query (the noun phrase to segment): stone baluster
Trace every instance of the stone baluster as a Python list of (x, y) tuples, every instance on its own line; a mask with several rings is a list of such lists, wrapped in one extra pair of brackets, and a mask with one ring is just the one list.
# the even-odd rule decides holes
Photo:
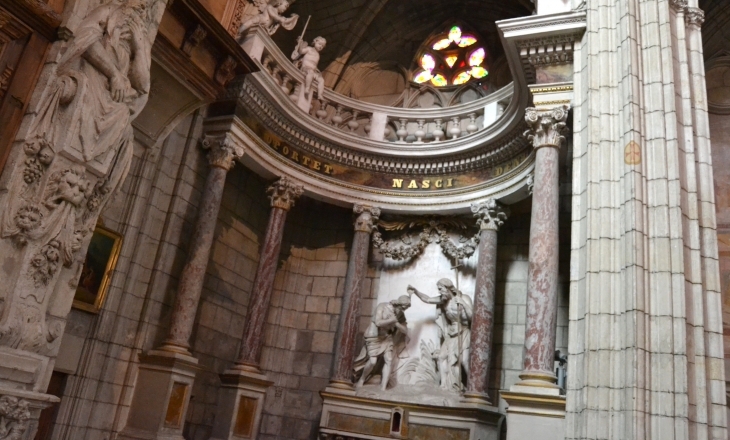
[(261, 254), (256, 274), (254, 278), (239, 357), (234, 368), (246, 369), (250, 367), (258, 371), (263, 341), (263, 331), (270, 302), (272, 289), (278, 260), (286, 217), (288, 212), (296, 200), (303, 192), (303, 186), (296, 184), (284, 176), (266, 190), (271, 202), (271, 210), (269, 220), (261, 250)]
[(526, 109), (526, 120), (531, 129), (525, 133), (536, 150), (529, 247), (529, 261), (524, 358), (524, 369), (520, 377), (521, 381), (517, 384), (518, 388), (529, 387), (536, 389), (557, 388), (557, 379), (553, 371), (556, 337), (559, 230), (558, 225), (559, 201), (559, 148), (565, 139), (561, 134), (565, 129), (568, 112), (568, 106), (561, 106), (548, 111), (540, 111), (534, 108)]
[(405, 142), (405, 140), (408, 135), (408, 133), (406, 125), (408, 121), (404, 118), (400, 118), (399, 121), (400, 123), (396, 132), (396, 134), (398, 137), (398, 142), (401, 143)]
[(380, 214), (380, 209), (361, 205), (355, 205), (353, 210), (358, 216), (355, 222), (355, 231), (346, 276), (342, 306), (336, 339), (334, 372), (330, 383), (330, 387), (348, 390), (353, 390), (352, 381), (356, 336), (360, 318), (360, 306), (363, 282), (367, 272), (367, 263), (371, 234), (375, 224)]
[(418, 119), (417, 122), (417, 129), (414, 134), (416, 137), (416, 143), (423, 143), (423, 139), (426, 134), (424, 127), (425, 121), (424, 119)]
[(233, 167), (236, 158), (242, 157), (244, 153), (243, 147), (233, 142), (229, 135), (225, 134), (221, 136), (206, 136), (202, 143), (204, 148), (208, 149), (208, 159), (210, 167), (202, 197), (186, 263), (182, 270), (168, 335), (160, 350), (175, 351), (188, 355), (189, 341), (192, 331), (202, 289), (220, 207), (227, 173)]
[(509, 215), (509, 209), (502, 206), (493, 198), (477, 204), (472, 204), (471, 209), (480, 228), (480, 238), (478, 250), (478, 261), (476, 271), (476, 277), (473, 314), (471, 330), (471, 346), (469, 362), (469, 375), (467, 389), (464, 395), (466, 400), (489, 404), (489, 400), (486, 393), (488, 384), (488, 372), (491, 359), (491, 352), (493, 337), (494, 315), (496, 283), (497, 249), (497, 232)]

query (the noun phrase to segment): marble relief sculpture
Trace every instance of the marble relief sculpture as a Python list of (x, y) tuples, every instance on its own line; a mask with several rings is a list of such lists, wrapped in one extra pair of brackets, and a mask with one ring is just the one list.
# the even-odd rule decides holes
[(430, 297), (412, 286), (408, 287), (408, 294), (414, 294), (426, 303), (436, 305), (438, 312), (437, 324), (439, 328), (441, 342), (440, 349), (432, 354), (437, 361), (440, 383), (440, 388), (447, 391), (461, 391), (469, 373), (470, 331), (472, 319), (473, 307), (472, 300), (467, 295), (463, 295), (454, 285), (451, 280), (445, 278), (438, 281), (437, 285), (439, 296)]
[(300, 70), (305, 74), (304, 93), (306, 99), (311, 101), (312, 97), (311, 90), (313, 84), (316, 80), (318, 97), (322, 101), (324, 90), (325, 82), (322, 74), (318, 68), (318, 63), (320, 59), (320, 52), (326, 47), (326, 40), (322, 37), (318, 35), (313, 41), (311, 46), (300, 37), (297, 40), (297, 44), (292, 54), (291, 58)]
[(411, 305), (410, 296), (404, 295), (395, 300), (378, 304), (369, 326), (364, 334), (365, 345), (355, 362), (355, 375), (359, 377), (357, 384), (358, 389), (363, 386), (379, 368), (381, 375), (381, 382), (380, 387), (383, 392), (388, 388), (393, 368), (393, 361), (395, 354), (403, 349), (407, 332), (407, 323), (404, 313)]
[(267, 31), (269, 35), (273, 35), (277, 31), (280, 26), (287, 30), (291, 30), (295, 27), (298, 20), (298, 14), (293, 14), (289, 17), (283, 16), (284, 12), (288, 9), (291, 3), (287, 0), (253, 0), (253, 2), (258, 9), (259, 13), (243, 21), (237, 32), (237, 40), (240, 42), (245, 39), (250, 30), (261, 27)]

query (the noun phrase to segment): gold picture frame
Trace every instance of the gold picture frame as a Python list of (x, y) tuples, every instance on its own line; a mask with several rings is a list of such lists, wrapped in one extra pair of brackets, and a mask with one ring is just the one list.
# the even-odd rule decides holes
[(73, 307), (93, 313), (98, 313), (101, 308), (110, 284), (111, 276), (116, 266), (124, 237), (116, 232), (97, 224), (92, 236), (84, 264), (79, 279), (73, 303)]

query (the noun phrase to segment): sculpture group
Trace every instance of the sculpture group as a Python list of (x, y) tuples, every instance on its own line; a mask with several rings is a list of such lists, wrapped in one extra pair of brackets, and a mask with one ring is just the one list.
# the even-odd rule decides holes
[(435, 385), (446, 391), (459, 392), (464, 389), (469, 373), (469, 352), (471, 343), (470, 334), (473, 310), (472, 299), (457, 289), (451, 280), (444, 278), (437, 282), (438, 295), (432, 297), (423, 293), (413, 286), (408, 286), (408, 294), (387, 303), (378, 304), (369, 326), (364, 335), (365, 344), (360, 355), (355, 361), (355, 375), (357, 379), (357, 387), (361, 388), (379, 372), (381, 377), (380, 388), (383, 391), (394, 386), (397, 381), (394, 377), (395, 358), (404, 351), (408, 335), (407, 323), (404, 312), (411, 306), (411, 296), (416, 295), (423, 303), (435, 305), (437, 310), (436, 324), (439, 330), (439, 346), (426, 349), (426, 344), (422, 343), (421, 359), (412, 359), (401, 367), (408, 372), (402, 375), (412, 383), (423, 383)]

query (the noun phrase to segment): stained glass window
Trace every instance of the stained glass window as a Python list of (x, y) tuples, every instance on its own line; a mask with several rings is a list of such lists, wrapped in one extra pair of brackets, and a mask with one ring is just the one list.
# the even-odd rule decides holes
[(434, 86), (440, 87), (464, 84), (474, 79), (481, 79), (488, 75), (486, 63), (487, 53), (482, 40), (477, 36), (470, 33), (464, 33), (459, 25), (453, 25), (428, 43), (429, 45), (419, 51), (420, 53), (417, 63), (420, 67), (413, 78), (414, 82), (420, 84), (430, 81)]
[(440, 87), (448, 85), (448, 83), (445, 77), (441, 74), (436, 74), (431, 80), (431, 81), (435, 86), (439, 86)]

